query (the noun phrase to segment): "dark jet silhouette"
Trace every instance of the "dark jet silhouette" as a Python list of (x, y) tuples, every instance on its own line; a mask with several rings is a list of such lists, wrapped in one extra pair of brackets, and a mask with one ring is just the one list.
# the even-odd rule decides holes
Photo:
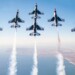
[(64, 21), (66, 20), (62, 19), (59, 17), (57, 15), (56, 8), (54, 11), (54, 16), (50, 19), (47, 21), (50, 22), (54, 21), (54, 25), (53, 23), (52, 26), (57, 26), (55, 27), (62, 26), (62, 24), (59, 24), (58, 21)]
[(74, 28), (70, 30), (72, 31), (70, 32), (75, 32), (75, 28)]
[(13, 25), (11, 25), (11, 28), (20, 28), (20, 25), (18, 25), (18, 22), (23, 23), (25, 22), (19, 18), (19, 9), (16, 14), (16, 17), (14, 18), (10, 21), (8, 22), (11, 23), (16, 23)]
[[(35, 7), (35, 9), (30, 13), (29, 14), (29, 15), (33, 15), (37, 18), (42, 18), (37, 15), (43, 15), (45, 13), (43, 13), (38, 10), (38, 6), (36, 2)], [(32, 18), (34, 18), (33, 16)]]
[(39, 30), (44, 30), (44, 28), (40, 27), (37, 23), (37, 21), (36, 23), (37, 18), (34, 18), (34, 23), (31, 27), (26, 29), (27, 30), (33, 30), (33, 33), (30, 33), (30, 36), (37, 36), (35, 35), (39, 36), (40, 34), (36, 31)]
[(0, 28), (0, 32), (1, 31), (4, 29)]

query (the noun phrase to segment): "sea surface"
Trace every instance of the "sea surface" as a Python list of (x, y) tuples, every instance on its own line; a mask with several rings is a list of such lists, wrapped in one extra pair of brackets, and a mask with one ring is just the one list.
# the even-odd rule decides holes
[[(30, 51), (30, 52), (28, 55), (26, 52), (27, 52), (26, 48), (24, 49), (23, 48), (23, 50), (21, 48), (19, 49), (17, 49), (17, 71), (16, 75), (31, 75), (32, 68), (33, 64), (33, 52), (34, 50), (32, 48), (31, 50), (33, 50), (32, 52)], [(55, 56), (51, 56), (47, 55), (49, 56), (41, 55), (39, 56), (38, 57), (38, 75), (57, 75), (57, 63), (58, 61), (56, 55)], [(4, 50), (0, 49), (0, 75), (9, 75), (9, 69), (8, 71), (10, 59), (12, 48), (10, 48), (5, 50), (3, 49)], [(64, 58), (64, 62), (66, 75), (75, 75), (75, 65), (74, 65), (66, 60)], [(24, 54), (24, 51), (25, 49), (25, 52)], [(22, 50), (23, 51), (22, 52), (21, 51)]]

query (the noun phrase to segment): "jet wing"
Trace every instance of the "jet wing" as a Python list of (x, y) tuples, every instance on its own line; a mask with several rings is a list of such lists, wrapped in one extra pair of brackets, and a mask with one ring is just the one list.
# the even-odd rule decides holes
[(38, 10), (37, 9), (37, 13), (40, 14), (45, 14), (43, 13)]
[(57, 17), (58, 21), (64, 21), (64, 19), (62, 19), (59, 17)]
[(31, 27), (26, 29), (27, 30), (33, 30), (33, 24)]
[(19, 23), (20, 22), (24, 23), (24, 21), (19, 18), (17, 19)]
[(15, 22), (15, 18), (10, 21), (8, 22), (11, 23)]
[(37, 30), (43, 30), (45, 29), (41, 27), (37, 25), (36, 25)]
[(52, 18), (47, 21), (49, 22), (54, 21), (54, 17), (52, 17)]
[(34, 9), (31, 13), (28, 14), (30, 15), (35, 13)]

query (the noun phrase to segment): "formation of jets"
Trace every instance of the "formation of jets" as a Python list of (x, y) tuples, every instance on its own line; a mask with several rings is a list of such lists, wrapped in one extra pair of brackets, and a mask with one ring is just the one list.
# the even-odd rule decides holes
[(37, 15), (43, 15), (45, 13), (40, 12), (37, 7), (38, 7), (36, 3), (35, 8), (30, 14), (29, 12), (29, 15), (33, 15), (32, 19), (34, 19), (34, 24), (25, 30), (33, 30), (33, 33), (30, 33), (30, 36), (37, 36), (35, 35), (39, 36), (41, 34), (36, 31), (39, 30), (44, 30), (44, 28), (40, 27), (37, 23), (37, 19), (41, 18)]
[[(44, 28), (40, 27), (37, 22), (37, 18), (38, 19), (42, 18), (38, 15), (44, 15), (44, 13), (42, 13), (42, 12), (38, 10), (38, 6), (36, 2), (35, 7), (33, 11), (28, 14), (30, 15), (34, 15), (30, 18), (35, 19), (33, 20), (34, 22), (30, 27), (26, 29), (27, 31), (30, 30), (28, 31), (33, 30), (32, 34), (31, 32), (30, 35), (31, 36), (39, 36), (41, 34), (36, 31), (40, 30), (44, 30)], [(65, 20), (61, 18), (57, 15), (57, 12), (55, 8), (54, 10), (54, 15), (50, 20), (49, 18), (48, 22), (55, 22), (51, 25), (53, 26), (57, 26), (55, 27), (61, 26), (63, 25), (58, 22), (64, 22)], [(16, 17), (14, 18), (10, 21), (9, 22), (9, 23), (13, 23), (15, 24), (11, 25), (11, 28), (20, 28), (21, 26), (17, 23), (24, 23), (24, 19), (23, 21), (19, 16), (19, 10), (17, 10)], [(73, 32), (75, 31), (75, 28), (71, 29), (72, 33)], [(4, 29), (0, 28), (0, 32), (1, 31)]]

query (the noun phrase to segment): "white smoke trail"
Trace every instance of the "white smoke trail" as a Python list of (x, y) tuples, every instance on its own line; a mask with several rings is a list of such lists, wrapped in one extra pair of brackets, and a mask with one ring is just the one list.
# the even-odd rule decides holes
[(65, 70), (64, 59), (62, 55), (62, 54), (59, 53), (57, 56), (58, 60), (57, 67), (57, 75), (66, 75)]
[(32, 70), (31, 75), (38, 75), (38, 67), (37, 54), (37, 50), (36, 45), (36, 41), (35, 39), (34, 51), (33, 60), (33, 64), (34, 62)]
[[(60, 53), (58, 53), (57, 58), (58, 59), (57, 66), (57, 75), (66, 75), (65, 68), (63, 55)], [(59, 34), (59, 31), (57, 29), (58, 39), (58, 52), (60, 52), (60, 46), (61, 42)]]
[(10, 59), (9, 68), (9, 75), (16, 75), (17, 69), (16, 64), (17, 66), (16, 55), (17, 55), (16, 50), (16, 30), (15, 30), (13, 43), (13, 47)]

